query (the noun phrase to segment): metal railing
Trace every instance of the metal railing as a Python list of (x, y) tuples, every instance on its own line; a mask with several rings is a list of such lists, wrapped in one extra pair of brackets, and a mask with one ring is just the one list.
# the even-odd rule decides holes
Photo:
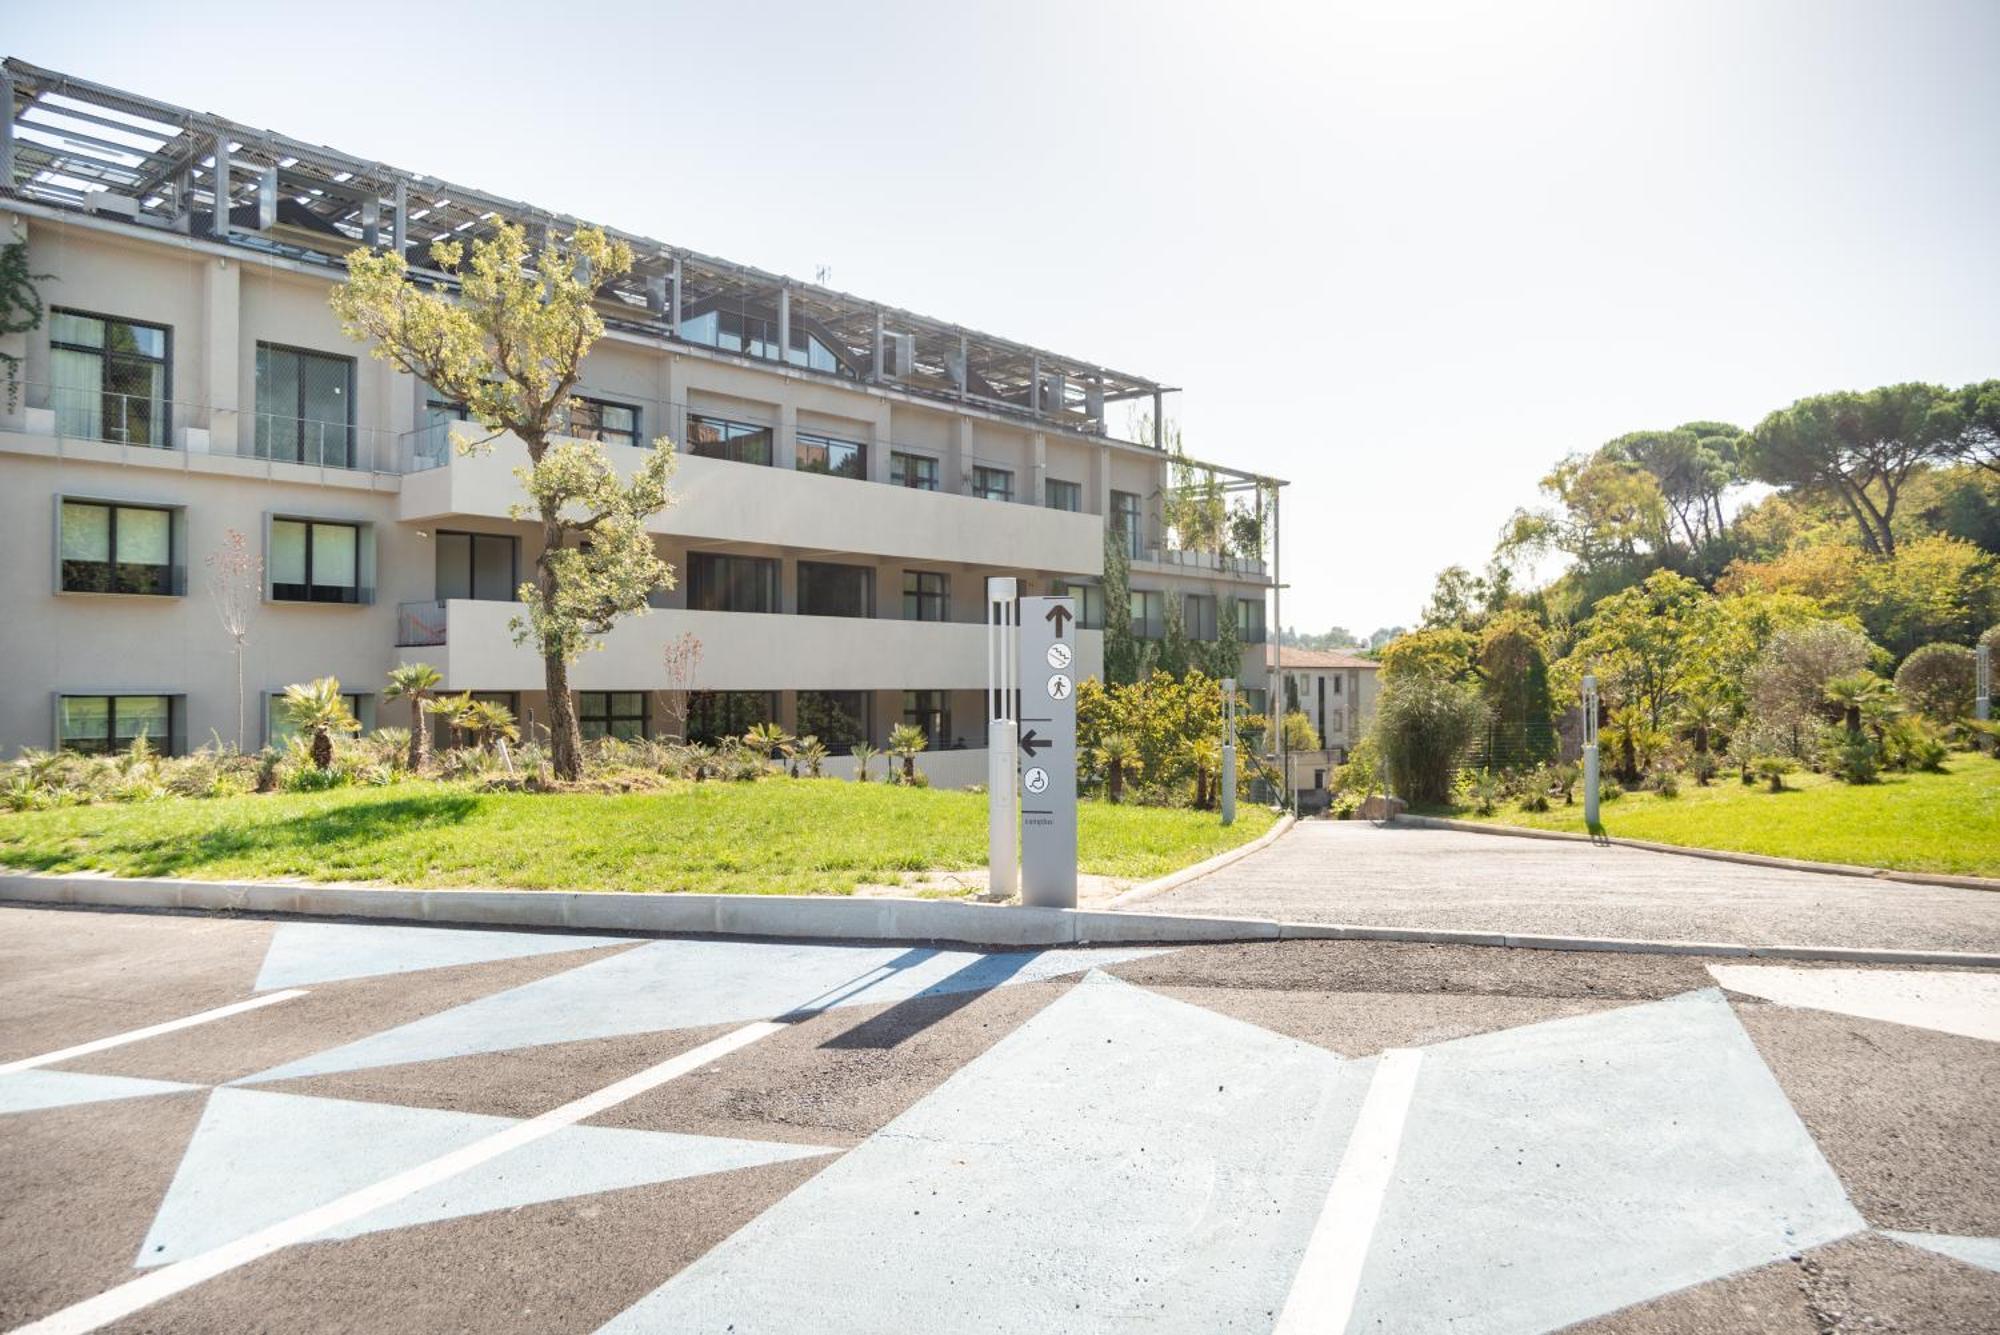
[(388, 430), (303, 418), (289, 414), (232, 410), (158, 395), (128, 394), (76, 386), (24, 381), (18, 411), (0, 417), (25, 434), (183, 452), (227, 456), (347, 472), (402, 472), (400, 439)]
[(401, 647), (428, 647), (441, 646), (447, 643), (448, 604), (444, 599), (401, 603), (398, 607), (396, 646)]

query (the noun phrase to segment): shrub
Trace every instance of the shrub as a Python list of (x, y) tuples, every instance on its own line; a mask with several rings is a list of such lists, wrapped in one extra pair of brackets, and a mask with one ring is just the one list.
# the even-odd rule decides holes
[(1504, 791), (1503, 781), (1500, 776), (1487, 772), (1472, 775), (1467, 788), (1470, 803), (1479, 815), (1490, 815), (1495, 812)]
[(1857, 785), (1874, 782), (1878, 777), (1882, 761), (1882, 751), (1875, 739), (1864, 732), (1829, 729), (1826, 747), (1830, 772), (1844, 782)]
[(1427, 674), (1407, 674), (1387, 681), (1378, 702), (1373, 734), (1387, 762), (1392, 789), (1413, 805), (1442, 805), (1450, 799), (1454, 772), (1459, 760), (1482, 724), (1485, 712), (1476, 688)]
[(1660, 797), (1670, 799), (1679, 796), (1679, 778), (1675, 770), (1669, 766), (1660, 766), (1654, 770), (1649, 778), (1648, 786)]
[(1753, 767), (1758, 776), (1767, 782), (1771, 792), (1775, 793), (1784, 791), (1783, 776), (1797, 769), (1797, 763), (1788, 756), (1778, 755), (1765, 755), (1754, 758)]
[(1608, 778), (1601, 780), (1599, 788), (1599, 799), (1601, 803), (1609, 803), (1621, 799), (1625, 791), (1615, 780)]
[(1894, 769), (1933, 772), (1942, 771), (1949, 749), (1942, 732), (1935, 724), (1920, 716), (1907, 716), (1896, 720), (1885, 731), (1883, 742), (1884, 763)]
[(1897, 691), (1910, 706), (1938, 723), (1949, 724), (1972, 713), (1976, 688), (1976, 660), (1974, 650), (1962, 645), (1935, 643), (1925, 645), (1912, 652), (1896, 671), (1894, 680)]
[(1699, 752), (1690, 757), (1689, 770), (1698, 786), (1708, 786), (1720, 773), (1721, 763), (1712, 752)]

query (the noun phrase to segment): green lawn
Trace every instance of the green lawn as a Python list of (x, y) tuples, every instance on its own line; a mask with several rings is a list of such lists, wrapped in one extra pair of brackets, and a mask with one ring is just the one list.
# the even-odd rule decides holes
[[(1634, 792), (1600, 806), (1603, 831), (1609, 836), (1893, 869), (2000, 877), (2000, 761), (1960, 753), (1952, 757), (1944, 774), (1889, 774), (1876, 784), (1851, 787), (1823, 775), (1800, 773), (1786, 776), (1787, 792), (1773, 794), (1766, 784), (1744, 787), (1732, 771), (1707, 789), (1684, 782), (1677, 798)], [(1491, 818), (1457, 811), (1459, 818), (1577, 832), (1585, 830), (1580, 793), (1574, 807), (1555, 806), (1547, 813), (1526, 813), (1507, 803)]]
[[(896, 883), (899, 873), (982, 867), (986, 851), (986, 799), (980, 794), (822, 780), (778, 780), (748, 784), (706, 783), (643, 795), (543, 795), (491, 792), (434, 782), (300, 794), (203, 800), (184, 799), (0, 814), (0, 866), (39, 871), (97, 870), (119, 875), (235, 879), (300, 878), (371, 881), (414, 887), (462, 886), (751, 893), (848, 892), (861, 883)], [(1274, 820), (1268, 809), (1245, 806), (1233, 828), (1221, 829), (1215, 814), (1084, 802), (1080, 814), (1080, 864), (1083, 872), (1143, 880), (1194, 863), (1262, 834)]]

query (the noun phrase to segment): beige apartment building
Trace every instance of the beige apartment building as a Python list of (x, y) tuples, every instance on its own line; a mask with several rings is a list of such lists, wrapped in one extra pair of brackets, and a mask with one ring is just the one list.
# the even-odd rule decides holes
[(1277, 686), (1287, 711), (1297, 710), (1308, 719), (1321, 741), (1321, 750), (1292, 752), (1285, 757), (1289, 790), (1302, 813), (1324, 808), (1329, 797), (1329, 783), (1333, 770), (1347, 761), (1372, 720), (1379, 691), (1379, 663), (1351, 652), (1284, 647), (1282, 654), (1274, 644), (1266, 650), (1266, 662), (1277, 678)]
[[(530, 732), (546, 715), (539, 658), (513, 640), (514, 592), (537, 556), (535, 527), (510, 519), (524, 449), (506, 438), (476, 457), (452, 448), (458, 409), (342, 336), (326, 299), (354, 246), (398, 247), (420, 268), (432, 242), (511, 220), (533, 229), (572, 224), (566, 216), (9, 60), (0, 80), (0, 246), (20, 245), (47, 316), (35, 331), (0, 338), (16, 381), (0, 408), (0, 525), (10, 557), (1, 576), (0, 747), (118, 748), (139, 732), (179, 751), (215, 738), (254, 749), (277, 735), (270, 701), (288, 682), (338, 675), (364, 725), (409, 721), (376, 701), (386, 671), (402, 660), (436, 664), (447, 687), (505, 700)], [(1128, 555), (1134, 629), (1161, 635), (1169, 602), (1199, 638), (1234, 614), (1243, 637), (1245, 685), (1263, 687), (1265, 606), (1276, 585), (1263, 559), (1172, 550), (1159, 518), (1168, 465), (1159, 441), (1117, 440), (1108, 418), (1173, 392), (1157, 382), (634, 235), (635, 272), (602, 296), (608, 334), (589, 356), (570, 426), (630, 471), (661, 436), (678, 444), (675, 502), (651, 526), (677, 580), (572, 671), (586, 734), (722, 736), (768, 718), (843, 750), (908, 721), (926, 728), (935, 782), (984, 781), (986, 577), (1015, 576), (1023, 593), (1072, 592), (1082, 601), (1079, 671), (1101, 671), (1106, 534)], [(216, 560), (236, 534), (262, 568), (244, 649), (245, 716), (239, 726), (235, 648), (208, 589)], [(1228, 486), (1275, 501), (1279, 482), (1221, 468)]]

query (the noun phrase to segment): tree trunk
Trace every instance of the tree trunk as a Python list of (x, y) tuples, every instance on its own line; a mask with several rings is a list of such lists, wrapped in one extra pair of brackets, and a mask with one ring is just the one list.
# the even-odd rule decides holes
[(325, 727), (316, 727), (313, 731), (311, 745), (311, 758), (315, 768), (324, 771), (331, 767), (333, 759), (333, 746), (330, 732)]
[(1121, 801), (1124, 783), (1124, 776), (1122, 764), (1114, 760), (1110, 765), (1107, 780), (1108, 800), (1115, 805)]
[[(582, 778), (582, 745), (579, 725), (567, 678), (567, 664), (560, 655), (547, 655), (545, 659), (545, 682), (552, 749), (552, 766), (556, 777), (562, 781), (574, 782)], [(548, 577), (545, 572), (545, 596)]]
[(421, 775), (428, 768), (429, 756), (429, 735), (422, 697), (411, 696), (412, 726), (408, 758), (408, 764), (413, 774)]
[(239, 638), (236, 644), (236, 748), (240, 755), (244, 750), (245, 706), (244, 646)]
[(903, 776), (905, 784), (913, 784), (915, 775), (914, 764), (914, 755), (906, 754), (903, 758)]

